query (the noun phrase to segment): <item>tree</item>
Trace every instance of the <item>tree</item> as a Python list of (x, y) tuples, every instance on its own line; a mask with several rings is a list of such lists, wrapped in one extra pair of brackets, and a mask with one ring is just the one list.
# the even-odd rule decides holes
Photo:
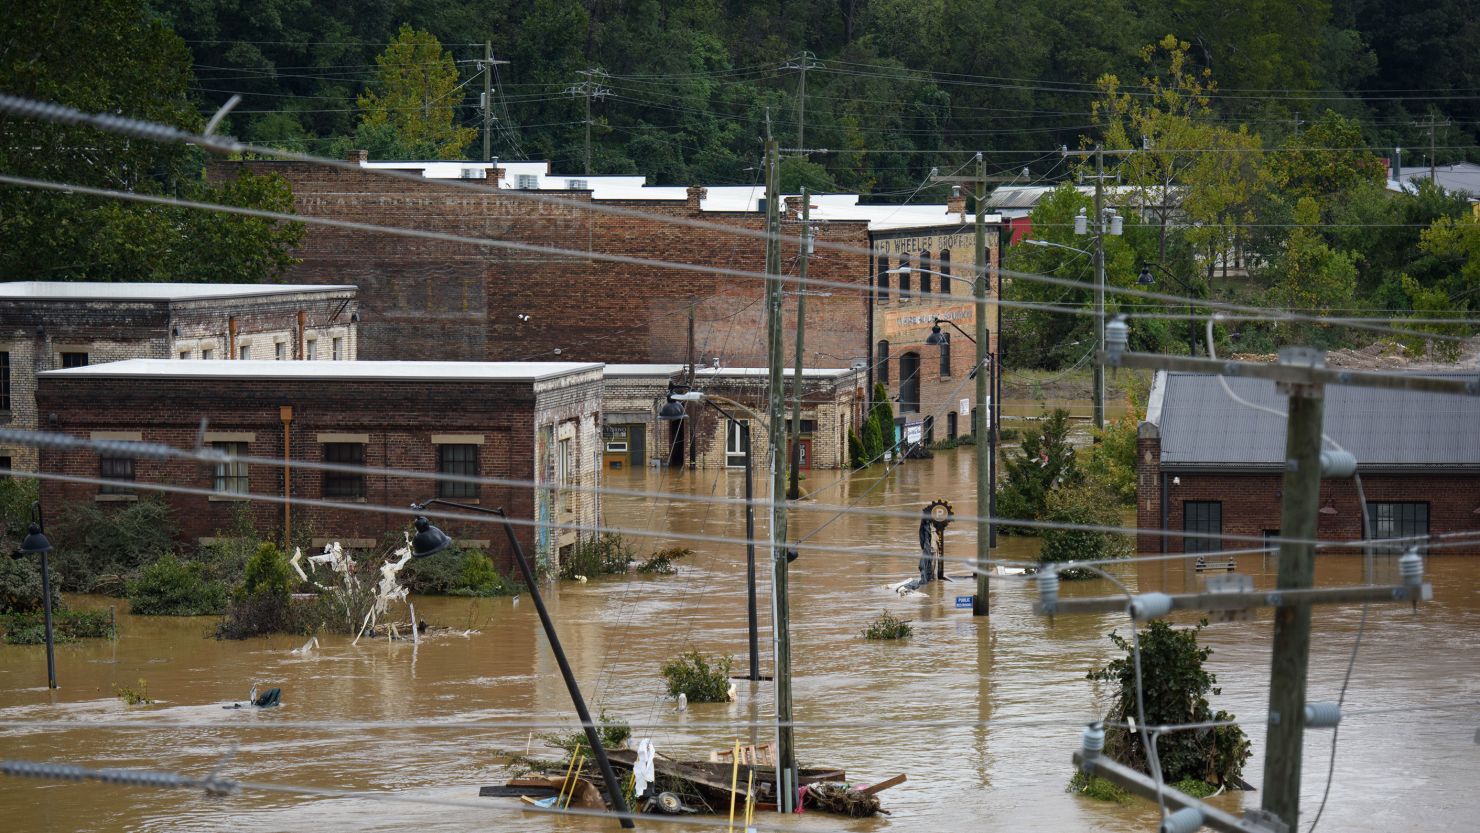
[(376, 59), (378, 69), (373, 87), (358, 98), (362, 114), (360, 129), (372, 131), (385, 127), (391, 128), (396, 148), (411, 158), (461, 159), (477, 133), (477, 129), (461, 127), (455, 123), (454, 107), (460, 100), (457, 68), (450, 54), (444, 52), (440, 42), (431, 34), (403, 24), (394, 40)]
[[(1048, 492), (1045, 502), (1044, 520), (1066, 524), (1101, 526), (1119, 526), (1121, 522), (1118, 508), (1121, 499), (1103, 484), (1091, 479), (1077, 484), (1057, 486)], [(1094, 561), (1126, 557), (1132, 553), (1133, 546), (1129, 537), (1122, 534), (1067, 528), (1051, 528), (1042, 531), (1043, 544), (1039, 559), (1043, 563), (1061, 563), (1073, 561)], [(1058, 572), (1065, 579), (1091, 578), (1096, 575), (1089, 570), (1067, 569)]]
[[(1061, 408), (1046, 415), (1039, 426), (1025, 430), (1020, 448), (1005, 455), (1003, 463), (1003, 486), (998, 497), (998, 509), (1003, 517), (1030, 520), (1041, 520), (1047, 511), (1049, 493), (1061, 482), (1074, 482), (1077, 477), (1074, 451), (1068, 440), (1069, 426), (1069, 412)], [(1003, 533), (1034, 534), (1034, 529), (1004, 525)]]
[(1323, 241), (1316, 226), (1320, 223), (1319, 206), (1312, 197), (1302, 197), (1296, 205), (1293, 218), (1297, 225), (1288, 236), (1283, 254), (1272, 267), (1275, 282), (1271, 292), (1271, 299), (1275, 305), (1293, 309), (1321, 312), (1349, 307), (1353, 304), (1356, 285), (1356, 267), (1351, 255), (1333, 249)]
[[(1197, 636), (1203, 626), (1177, 630), (1161, 619), (1148, 623), (1138, 634), (1145, 725), (1156, 726), (1232, 721), (1234, 716), (1224, 711), (1212, 712), (1206, 697), (1220, 694), (1216, 676), (1202, 667), (1213, 649), (1199, 646)], [(1215, 785), (1237, 785), (1250, 752), (1249, 740), (1236, 724), (1194, 730), (1171, 732), (1159, 736), (1157, 747), (1163, 781), (1171, 785), (1188, 778)], [(1150, 773), (1150, 766), (1139, 733), (1123, 728), (1132, 717), (1139, 722), (1135, 663), (1130, 642), (1113, 631), (1108, 638), (1126, 654), (1088, 673), (1088, 679), (1114, 684), (1113, 701), (1107, 716), (1105, 754), (1123, 764)]]

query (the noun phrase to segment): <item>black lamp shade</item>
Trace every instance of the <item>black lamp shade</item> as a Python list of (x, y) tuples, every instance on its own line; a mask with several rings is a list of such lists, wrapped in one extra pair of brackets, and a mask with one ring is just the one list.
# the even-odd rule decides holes
[(50, 552), (53, 548), (51, 544), (37, 523), (31, 523), (27, 535), (18, 551), (23, 554), (30, 554)]
[(678, 421), (686, 418), (686, 413), (683, 405), (679, 401), (670, 400), (664, 404), (658, 413), (658, 419), (667, 422)]
[(939, 324), (932, 326), (932, 331), (925, 341), (925, 345), (936, 346), (942, 345), (945, 341)]
[(1152, 285), (1156, 282), (1148, 266), (1144, 265), (1143, 266), (1137, 279), (1137, 285), (1147, 286)]
[(452, 539), (435, 526), (431, 525), (425, 517), (417, 517), (414, 522), (417, 532), (412, 541), (412, 556), (418, 558), (425, 557), (446, 549), (453, 544)]

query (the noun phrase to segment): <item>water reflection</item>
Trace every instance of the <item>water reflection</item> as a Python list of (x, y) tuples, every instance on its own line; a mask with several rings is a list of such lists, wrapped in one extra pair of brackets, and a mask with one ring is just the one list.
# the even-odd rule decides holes
[[(510, 600), (416, 599), (419, 616), (472, 634), (439, 636), (415, 646), (329, 637), (311, 655), (293, 655), (301, 636), (222, 644), (204, 637), (210, 620), (120, 617), (122, 638), (59, 647), (60, 692), (47, 693), (41, 649), (0, 646), (0, 718), (99, 721), (161, 719), (201, 723), (200, 729), (3, 731), (5, 756), (206, 772), (235, 742), (240, 744), (227, 775), (311, 786), (393, 791), (403, 797), (472, 799), (479, 785), (500, 781), (503, 756), (540, 750), (539, 735), (570, 719), (570, 704), (530, 604)], [(797, 720), (858, 721), (867, 725), (799, 728), (796, 740), (804, 763), (841, 765), (862, 782), (908, 772), (909, 782), (882, 795), (892, 817), (863, 821), (762, 816), (762, 823), (809, 829), (896, 830), (984, 829), (1143, 831), (1155, 824), (1153, 806), (1096, 804), (1064, 793), (1080, 723), (1102, 713), (1109, 699), (1083, 676), (1112, 656), (1106, 633), (1125, 626), (1118, 616), (1062, 616), (1050, 621), (1031, 613), (1032, 591), (1016, 578), (994, 580), (988, 622), (954, 608), (954, 596), (973, 592), (969, 578), (931, 587), (923, 598), (900, 598), (886, 588), (915, 570), (914, 519), (847, 515), (814, 539), (852, 552), (803, 551), (792, 572)], [(1436, 602), (1415, 613), (1403, 606), (1373, 606), (1351, 687), (1327, 823), (1332, 830), (1379, 831), (1411, 828), (1415, 806), (1434, 829), (1468, 828), (1467, 777), (1475, 765), (1476, 710), (1360, 714), (1423, 704), (1476, 702), (1480, 693), (1480, 600), (1463, 557), (1431, 560)], [(670, 755), (703, 757), (712, 749), (770, 739), (765, 729), (724, 723), (764, 720), (771, 714), (770, 685), (740, 682), (740, 701), (673, 711), (657, 671), (662, 661), (688, 648), (733, 655), (738, 671), (746, 666), (744, 546), (702, 546), (672, 578), (636, 576), (555, 587), (548, 597), (577, 676), (595, 710), (662, 728), (639, 730)], [(182, 793), (0, 780), (7, 827), (26, 831), (404, 829), (447, 831), (492, 827), (582, 831), (612, 828), (589, 820), (524, 817), (510, 801), (486, 799), (482, 809), (250, 794), (223, 800)], [(970, 448), (905, 465), (880, 482), (881, 468), (852, 477), (811, 471), (804, 487), (820, 497), (796, 511), (791, 527), (805, 534), (833, 516), (814, 505), (855, 499), (868, 506), (915, 510), (937, 496), (951, 499), (960, 513), (975, 512)], [(1247, 622), (1211, 623), (1203, 633), (1223, 692), (1214, 705), (1246, 717), (1264, 714), (1271, 628), (1265, 613)], [(634, 497), (608, 500), (603, 511), (611, 524), (740, 537), (742, 508)], [(1357, 607), (1316, 610), (1310, 696), (1334, 700), (1360, 617)], [(613, 485), (740, 497), (740, 472), (637, 471), (614, 476)], [(1132, 587), (1180, 591), (1198, 586), (1184, 562), (1145, 562), (1119, 571)], [(885, 609), (914, 621), (915, 635), (907, 644), (870, 644), (859, 635), (866, 622)], [(1323, 785), (1330, 736), (1313, 732), (1307, 747), (1303, 805), (1313, 811)], [(285, 708), (271, 712), (223, 711), (220, 704), (242, 700), (253, 681), (283, 687)], [(375, 721), (487, 720), (516, 725), (479, 731), (376, 728)], [(1319, 561), (1318, 582), (1360, 582), (1361, 558), (1331, 557)], [(129, 708), (112, 696), (113, 687), (143, 678), (159, 705)], [(948, 555), (969, 558), (974, 551), (973, 528), (959, 523), (948, 532)], [(1239, 566), (1262, 586), (1273, 583), (1274, 559), (1244, 555)], [(1032, 559), (1037, 540), (1003, 535), (999, 556)], [(1244, 776), (1259, 786), (1263, 733), (1256, 720), (1248, 728), (1256, 754)], [(292, 720), (341, 720), (353, 725), (331, 731), (270, 727)], [(1065, 583), (1064, 596), (1106, 595), (1104, 581)], [(761, 551), (761, 628), (769, 629), (766, 553)], [(1258, 805), (1258, 793), (1219, 796), (1226, 810)], [(762, 630), (762, 672), (770, 673), (769, 630)], [(638, 544), (641, 552), (676, 542), (659, 537)], [(952, 727), (914, 725), (921, 719), (961, 721)], [(1379, 564), (1379, 581), (1395, 574), (1391, 564)]]

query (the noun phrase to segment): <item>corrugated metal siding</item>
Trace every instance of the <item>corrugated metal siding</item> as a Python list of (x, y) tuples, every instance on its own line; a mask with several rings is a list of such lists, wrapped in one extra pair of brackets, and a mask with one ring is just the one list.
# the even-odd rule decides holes
[[(1389, 468), (1480, 467), (1480, 398), (1407, 391), (1333, 385), (1325, 388), (1325, 433), (1356, 456), (1361, 466)], [(1160, 418), (1162, 461), (1164, 468), (1279, 468), (1284, 461), (1285, 419), (1239, 405), (1226, 395), (1215, 376), (1173, 373), (1168, 374)], [(1230, 378), (1229, 385), (1242, 399), (1284, 412), (1288, 401), (1269, 380)]]

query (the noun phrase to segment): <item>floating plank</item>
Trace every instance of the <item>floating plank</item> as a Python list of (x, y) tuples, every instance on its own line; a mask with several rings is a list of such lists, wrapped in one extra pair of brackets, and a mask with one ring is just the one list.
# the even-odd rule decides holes
[(865, 795), (872, 795), (894, 786), (904, 783), (907, 779), (906, 774), (900, 774), (868, 787), (858, 790)]

